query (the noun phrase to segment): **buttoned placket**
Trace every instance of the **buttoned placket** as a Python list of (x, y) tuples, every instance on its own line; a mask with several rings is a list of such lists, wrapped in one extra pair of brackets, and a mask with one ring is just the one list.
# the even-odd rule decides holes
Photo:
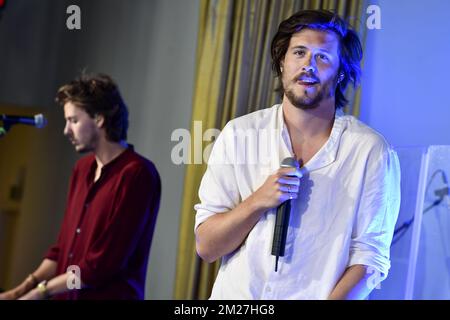
[[(273, 168), (274, 170), (278, 169), (283, 159), (290, 157), (295, 157), (291, 144), (289, 134), (284, 122), (281, 105), (278, 111), (279, 113), (277, 117), (278, 121), (277, 122), (279, 145), (276, 156), (278, 161), (277, 167)], [(264, 285), (261, 299), (277, 299), (277, 291), (274, 289), (280, 286), (280, 278), (283, 273), (283, 269), (284, 257), (280, 257), (278, 263), (278, 270), (279, 271), (275, 272), (275, 256), (271, 256), (273, 261), (267, 280)], [(289, 226), (286, 241), (286, 248), (292, 247), (292, 243), (295, 239), (295, 234)], [(285, 250), (285, 256), (289, 254), (289, 250)], [(291, 215), (293, 214), (291, 210)]]
[(85, 217), (89, 208), (89, 205), (94, 193), (98, 186), (98, 182), (100, 181), (100, 177), (96, 182), (92, 183), (89, 187), (82, 208), (82, 213), (78, 222), (77, 227), (75, 230), (75, 233), (72, 239), (72, 243), (70, 247), (71, 248), (70, 252), (68, 256), (69, 260), (73, 259), (73, 253), (76, 242), (77, 241), (79, 240), (79, 237), (82, 231), (81, 227)]

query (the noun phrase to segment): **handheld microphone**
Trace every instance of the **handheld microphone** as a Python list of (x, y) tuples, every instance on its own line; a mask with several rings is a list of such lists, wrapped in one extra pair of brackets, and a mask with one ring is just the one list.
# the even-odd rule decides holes
[(47, 123), (47, 121), (43, 114), (38, 114), (34, 116), (24, 116), (6, 115), (2, 114), (4, 115), (0, 115), (0, 120), (4, 121), (3, 122), (3, 126), (6, 131), (8, 131), (11, 126), (15, 124), (19, 124), (30, 125), (34, 126), (39, 129), (45, 127)]
[[(276, 218), (274, 229), (274, 234), (272, 248), (272, 255), (276, 256), (275, 265), (275, 272), (277, 272), (278, 266), (278, 261), (280, 256), (284, 256), (287, 232), (289, 224), (291, 204), (291, 200), (287, 200), (279, 205), (277, 209)], [(298, 168), (300, 166), (294, 158), (288, 157), (283, 160), (281, 166), (285, 168), (294, 167)]]

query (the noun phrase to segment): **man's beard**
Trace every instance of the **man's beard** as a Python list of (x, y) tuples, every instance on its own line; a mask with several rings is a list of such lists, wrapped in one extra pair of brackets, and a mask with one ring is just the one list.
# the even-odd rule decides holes
[(305, 94), (305, 95), (301, 97), (296, 95), (293, 91), (288, 89), (288, 90), (284, 92), (284, 93), (292, 105), (293, 105), (297, 108), (305, 110), (317, 108), (322, 100), (324, 95), (322, 90), (315, 95), (315, 97), (308, 97), (306, 93)]
[(95, 149), (89, 146), (83, 146), (82, 148), (78, 149), (76, 149), (76, 152), (80, 154), (84, 154), (90, 152), (94, 150)]
[[(95, 147), (97, 143), (98, 137), (97, 135), (92, 135), (88, 141), (82, 145), (77, 145), (75, 147), (75, 151), (80, 154), (83, 154), (91, 152), (95, 150)], [(78, 148), (76, 147), (78, 146)]]
[[(335, 81), (331, 81), (325, 84), (325, 86), (318, 91), (313, 97), (309, 96), (305, 89), (303, 96), (297, 96), (292, 89), (284, 89), (284, 83), (283, 88), (284, 94), (293, 106), (300, 109), (304, 110), (308, 110), (317, 108), (322, 101), (331, 97), (333, 97), (337, 83), (337, 79), (333, 80)], [(334, 90), (331, 89), (334, 88)]]

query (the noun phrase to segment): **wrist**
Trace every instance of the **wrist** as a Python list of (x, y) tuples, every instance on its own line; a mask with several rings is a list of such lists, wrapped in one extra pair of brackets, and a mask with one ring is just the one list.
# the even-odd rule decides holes
[(48, 281), (47, 280), (43, 280), (38, 284), (36, 288), (43, 299), (48, 299), (50, 297), (47, 286)]
[(21, 284), (13, 290), (11, 291), (14, 300), (20, 297), (33, 289), (37, 286), (39, 282), (36, 277), (32, 274), (29, 274)]
[(260, 201), (255, 193), (254, 193), (246, 200), (248, 207), (252, 213), (258, 213), (258, 214), (266, 211), (270, 209), (263, 205), (261, 201)]
[(31, 273), (27, 278), (28, 283), (31, 288), (29, 289), (32, 289), (36, 287), (39, 283), (39, 280), (35, 277), (33, 273)]

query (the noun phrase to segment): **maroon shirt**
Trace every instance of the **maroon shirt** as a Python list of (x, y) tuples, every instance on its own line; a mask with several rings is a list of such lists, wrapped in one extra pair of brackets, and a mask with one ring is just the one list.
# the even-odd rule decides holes
[(94, 155), (86, 156), (76, 163), (71, 178), (65, 215), (56, 245), (50, 248), (45, 257), (57, 262), (57, 275), (65, 273), (70, 265), (79, 266), (81, 273), (81, 280), (87, 287), (83, 289), (74, 289), (53, 297), (57, 299), (144, 299), (144, 293), (148, 258), (159, 205), (161, 188), (159, 175), (153, 163), (134, 152), (131, 146), (102, 169), (100, 178), (94, 183), (94, 178), (97, 165)]

